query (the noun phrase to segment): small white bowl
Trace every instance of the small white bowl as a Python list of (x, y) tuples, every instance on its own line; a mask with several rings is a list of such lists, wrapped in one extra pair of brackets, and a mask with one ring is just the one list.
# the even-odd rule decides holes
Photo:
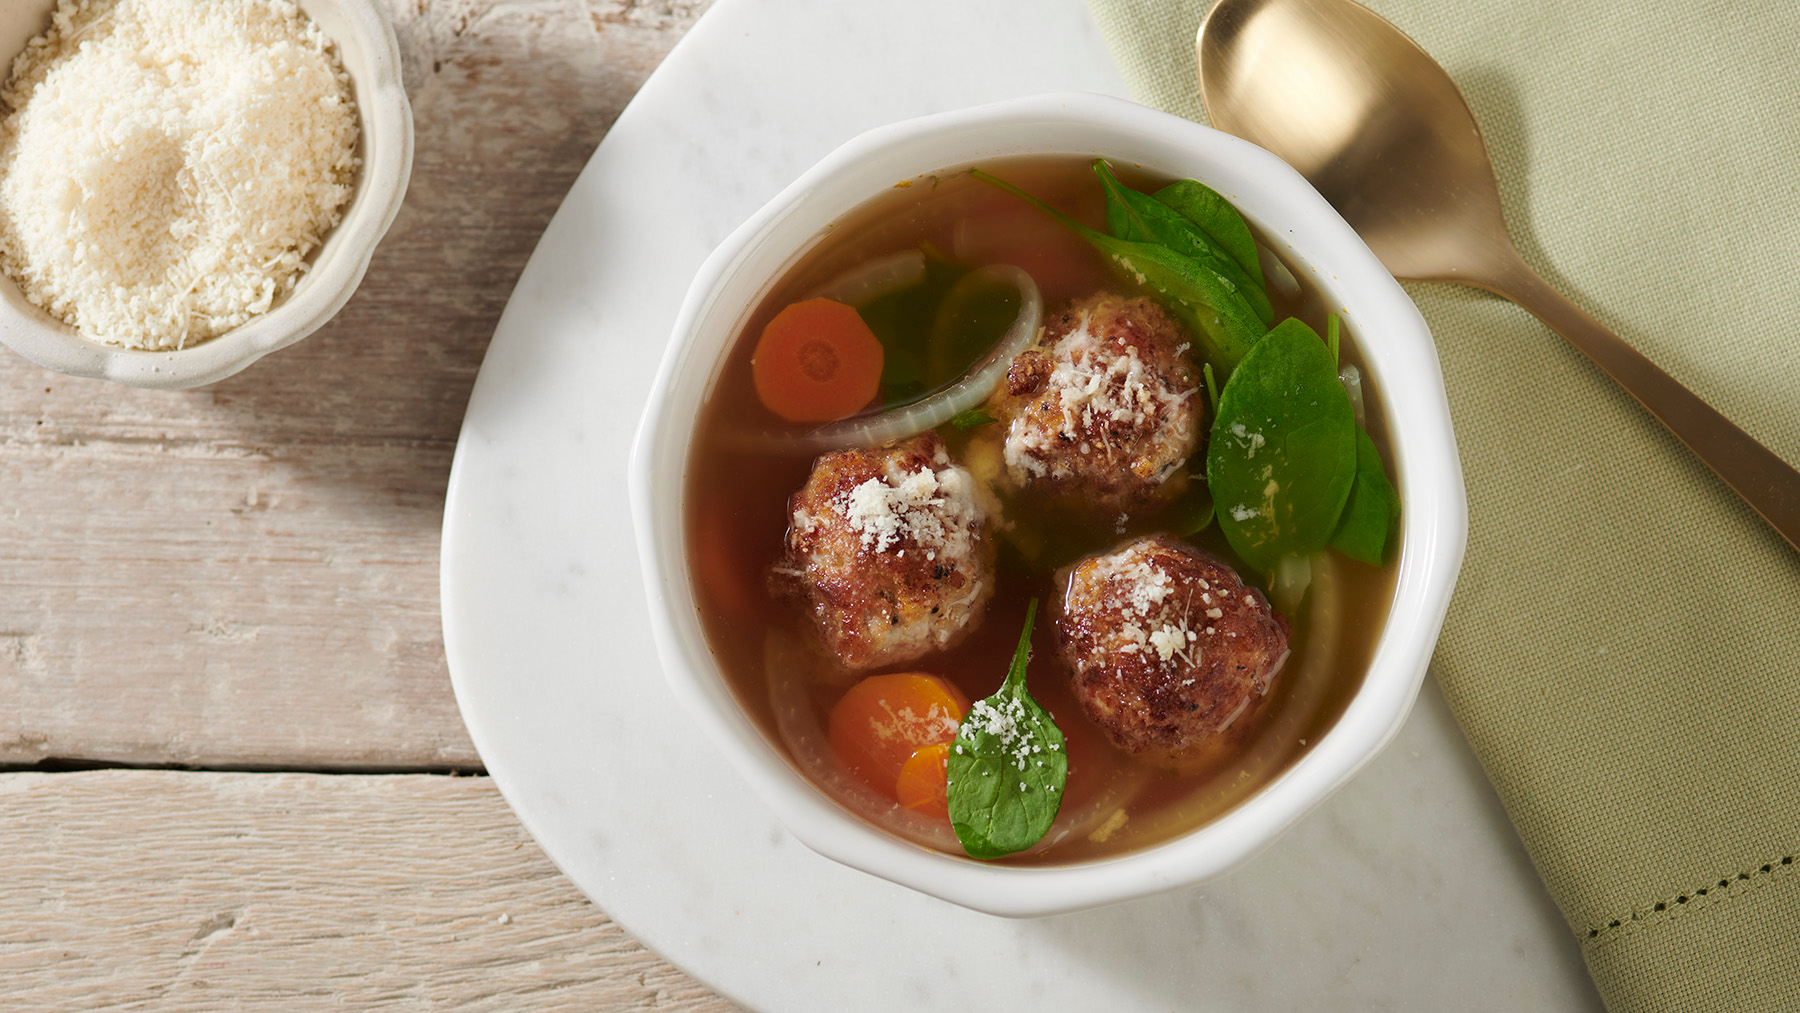
[[(670, 687), (796, 838), (833, 860), (967, 907), (1003, 916), (1044, 916), (1142, 896), (1215, 876), (1265, 846), (1372, 758), (1396, 734), (1417, 695), (1448, 605), (1467, 539), (1466, 501), (1436, 349), (1419, 311), (1359, 238), (1301, 176), (1273, 155), (1235, 137), (1124, 101), (1095, 95), (1071, 94), (1028, 98), (908, 121), (866, 133), (827, 156), (726, 239), (700, 269), (681, 309), (638, 434), (631, 471), (632, 502), (656, 642)], [(1287, 771), (1230, 812), (1170, 842), (1110, 859), (1053, 867), (992, 865), (915, 846), (855, 818), (807, 781), (746, 715), (718, 670), (697, 618), (684, 521), (684, 482), (697, 415), (733, 340), (774, 281), (844, 215), (903, 180), (1001, 158), (1037, 154), (1101, 156), (1160, 175), (1198, 178), (1228, 196), (1265, 235), (1290, 245), (1283, 252), (1340, 306), (1384, 398), (1403, 508), (1403, 541), (1393, 605), (1363, 683), (1336, 725)]]
[[(38, 365), (74, 376), (101, 378), (136, 387), (183, 389), (211, 383), (237, 373), (266, 354), (296, 342), (322, 327), (349, 299), (362, 280), (376, 246), (398, 214), (408, 183), (414, 149), (411, 111), (402, 83), (399, 51), (393, 29), (380, 0), (299, 0), (299, 5), (334, 44), (351, 82), (359, 118), (358, 154), (362, 161), (352, 196), (339, 224), (329, 233), (294, 289), (270, 310), (213, 339), (174, 352), (132, 349), (90, 339), (30, 303), (11, 279), (0, 273), (0, 341)], [(47, 29), (56, 0), (10, 0), (0, 7), (0, 75), (9, 74), (11, 64), (30, 39)]]

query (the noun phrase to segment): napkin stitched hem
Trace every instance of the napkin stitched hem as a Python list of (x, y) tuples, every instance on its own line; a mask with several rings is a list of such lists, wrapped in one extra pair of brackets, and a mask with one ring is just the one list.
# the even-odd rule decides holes
[(1611, 920), (1605, 926), (1588, 928), (1584, 942), (1590, 948), (1603, 948), (1608, 942), (1654, 926), (1674, 918), (1686, 911), (1694, 911), (1730, 902), (1786, 880), (1793, 871), (1796, 855), (1788, 854), (1777, 859), (1721, 879), (1716, 883), (1696, 888)]

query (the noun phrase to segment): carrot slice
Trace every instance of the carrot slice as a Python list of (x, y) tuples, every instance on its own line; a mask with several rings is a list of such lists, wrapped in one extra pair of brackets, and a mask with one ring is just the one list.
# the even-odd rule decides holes
[(763, 405), (786, 420), (800, 422), (823, 422), (846, 418), (869, 404), (877, 393), (884, 360), (880, 342), (852, 306), (819, 297), (786, 306), (765, 326), (751, 361), (754, 384)]
[(942, 819), (948, 819), (947, 798), (947, 761), (952, 744), (945, 742), (923, 747), (915, 751), (902, 768), (896, 784), (896, 798), (901, 805), (927, 815), (932, 815)]
[(899, 673), (870, 676), (853, 686), (831, 711), (828, 735), (833, 749), (856, 776), (885, 795), (892, 797), (905, 764), (923, 747), (951, 741), (969, 704), (967, 698), (953, 685), (938, 677), (917, 673)]

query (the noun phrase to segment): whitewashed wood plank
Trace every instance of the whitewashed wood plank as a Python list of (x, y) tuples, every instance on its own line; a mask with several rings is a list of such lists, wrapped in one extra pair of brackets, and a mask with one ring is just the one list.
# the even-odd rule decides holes
[(443, 493), (464, 406), (492, 329), (537, 238), (596, 144), (645, 77), (706, 4), (705, 0), (388, 0), (401, 40), (417, 132), (417, 154), (408, 200), (356, 297), (325, 330), (225, 381), (194, 393), (141, 391), (59, 376), (0, 352), (0, 766), (53, 758), (205, 766), (465, 769), (479, 762), (458, 718), (445, 670), (437, 605), (437, 561)]
[(0, 774), (0, 853), (9, 857), (0, 884), (0, 1010), (452, 1010), (467, 1011), (728, 1010), (735, 1007), (637, 944), (578, 893), (533, 844), (485, 777), (363, 776), (115, 771)]

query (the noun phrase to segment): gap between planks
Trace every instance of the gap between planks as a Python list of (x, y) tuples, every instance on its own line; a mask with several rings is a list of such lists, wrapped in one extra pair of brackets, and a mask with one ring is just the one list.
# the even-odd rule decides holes
[(0, 765), (25, 768), (50, 758), (146, 766), (360, 770), (473, 768), (480, 762), (457, 713), (446, 671), (438, 608), (438, 554), (445, 487), (465, 405), (494, 326), (539, 236), (615, 118), (709, 0), (379, 0), (393, 19), (415, 123), (416, 151), (407, 199), (353, 300), (318, 333), (224, 381), (192, 391), (150, 391), (64, 377), (0, 353)]

